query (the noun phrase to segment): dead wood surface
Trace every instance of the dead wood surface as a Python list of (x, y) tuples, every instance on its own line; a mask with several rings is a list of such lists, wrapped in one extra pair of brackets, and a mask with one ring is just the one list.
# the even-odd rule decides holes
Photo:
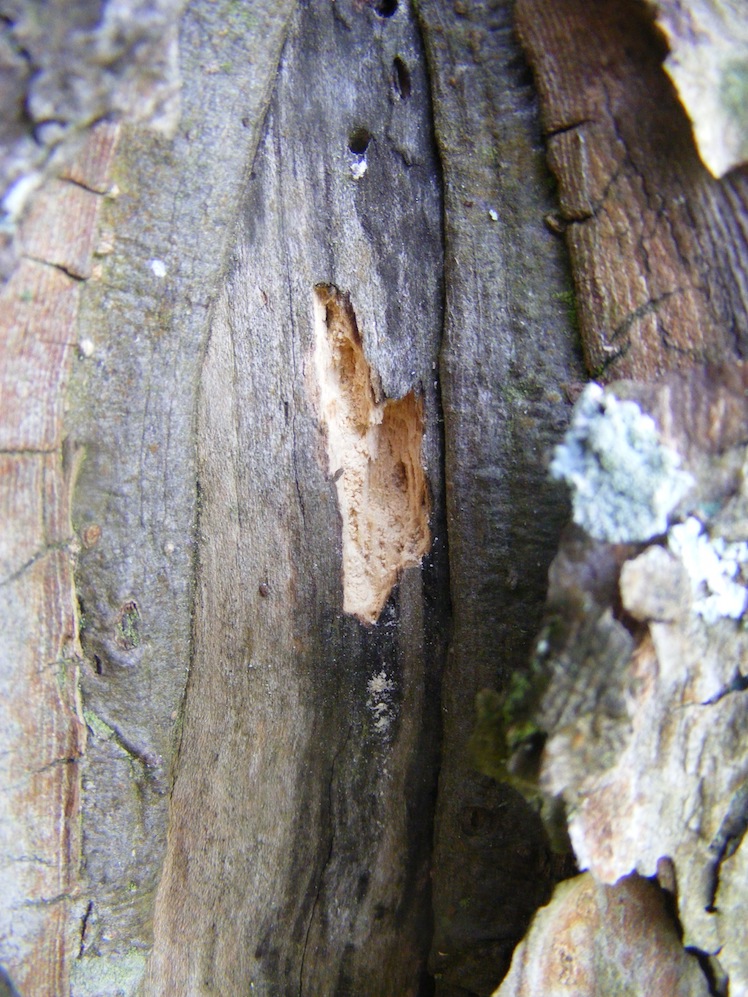
[(15, 981), (24, 994), (66, 993), (76, 934), (73, 912), (79, 873), (81, 841), (80, 808), (81, 764), (86, 742), (79, 692), (80, 647), (73, 570), (78, 543), (71, 525), (71, 501), (77, 466), (76, 454), (63, 441), (63, 401), (72, 366), (80, 359), (75, 327), (82, 279), (91, 273), (93, 241), (102, 198), (87, 182), (106, 175), (111, 161), (111, 143), (102, 151), (101, 132), (113, 132), (107, 126), (92, 134), (86, 156), (78, 167), (78, 183), (60, 179), (50, 187), (44, 208), (28, 216), (19, 237), (24, 255), (0, 294), (0, 519), (4, 526), (2, 553), (3, 650), (0, 670), (3, 804), (0, 813), (0, 864), (3, 886), (0, 933), (3, 939), (2, 961), (12, 969)]
[(559, 185), (559, 221), (565, 229), (577, 294), (577, 306), (587, 365), (592, 376), (608, 380), (619, 377), (655, 378), (670, 370), (684, 370), (695, 364), (743, 356), (748, 345), (748, 285), (743, 260), (748, 212), (748, 171), (743, 167), (716, 181), (701, 163), (694, 144), (690, 123), (662, 66), (667, 49), (644, 5), (611, 1), (593, 4), (567, 0), (549, 5), (539, 0), (518, 0), (517, 25), (536, 78), (550, 163)]
[[(643, 377), (740, 355), (746, 343), (745, 171), (714, 181), (698, 161), (683, 112), (661, 67), (663, 45), (638, 5), (517, 2), (517, 26), (536, 76), (533, 83), (515, 31), (515, 4), (436, 0), (237, 5), (202, 1), (190, 6), (180, 26), (182, 117), (173, 138), (126, 126), (109, 176), (115, 129), (98, 130), (76, 163), (38, 193), (17, 244), (26, 255), (4, 290), (2, 505), (17, 529), (4, 555), (10, 640), (3, 657), (8, 845), (0, 855), (12, 894), (0, 957), (26, 995), (69, 992), (84, 997), (105, 992), (367, 994), (417, 993), (434, 976), (438, 997), (490, 994), (509, 965), (512, 949), (554, 884), (549, 843), (537, 815), (516, 792), (475, 771), (469, 752), (477, 693), (524, 669), (542, 614), (548, 570), (568, 508), (563, 488), (547, 480), (548, 458), (568, 419), (569, 401), (586, 375)], [(363, 372), (378, 529), (356, 529), (365, 490), (345, 491), (360, 463), (333, 460), (315, 346), (336, 328), (330, 300), (348, 317), (356, 369)], [(385, 588), (355, 616), (347, 612), (344, 543), (363, 537), (355, 557), (383, 556), (374, 574)], [(425, 479), (408, 478), (420, 430)], [(411, 529), (397, 532), (415, 507), (431, 516)], [(402, 400), (395, 432), (382, 414)], [(576, 341), (572, 272), (582, 347)]]

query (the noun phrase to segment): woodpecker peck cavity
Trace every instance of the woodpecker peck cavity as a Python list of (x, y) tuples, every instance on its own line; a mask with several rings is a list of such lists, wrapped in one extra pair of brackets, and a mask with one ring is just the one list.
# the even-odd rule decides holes
[(376, 622), (403, 568), (418, 564), (431, 546), (429, 524), (430, 502), (427, 478), (422, 464), (421, 451), (424, 428), (424, 399), (413, 390), (397, 400), (384, 397), (377, 373), (371, 369), (364, 350), (363, 338), (348, 296), (331, 285), (321, 284), (314, 288), (315, 345), (314, 364), (319, 415), (327, 440), (327, 476), (335, 484), (342, 523), (342, 563), (344, 611), (371, 625)]

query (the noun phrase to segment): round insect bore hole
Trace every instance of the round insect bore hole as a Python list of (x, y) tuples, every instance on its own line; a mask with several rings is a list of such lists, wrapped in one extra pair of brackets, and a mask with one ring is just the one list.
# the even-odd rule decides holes
[(394, 15), (398, 7), (398, 0), (374, 0), (372, 5), (374, 10), (377, 15), (383, 18), (388, 18)]
[(364, 155), (370, 143), (372, 136), (370, 132), (364, 128), (357, 128), (352, 131), (349, 136), (348, 147), (351, 153), (358, 155)]
[(396, 56), (393, 62), (393, 84), (396, 93), (401, 100), (406, 100), (410, 97), (412, 90), (412, 85), (410, 72), (407, 66), (401, 57)]

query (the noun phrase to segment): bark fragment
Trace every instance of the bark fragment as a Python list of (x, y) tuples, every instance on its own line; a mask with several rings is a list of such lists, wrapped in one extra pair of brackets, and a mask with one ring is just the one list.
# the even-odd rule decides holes
[(687, 117), (661, 65), (666, 51), (645, 5), (615, 0), (592, 4), (571, 0), (548, 4), (542, 0), (520, 0), (516, 8), (517, 26), (537, 81), (551, 167), (558, 181), (560, 209), (574, 272), (580, 327), (588, 369), (595, 378), (634, 377), (644, 380), (700, 363), (745, 354), (748, 343), (748, 282), (740, 273), (748, 190), (748, 173), (741, 169), (717, 182), (699, 161)]
[(629, 876), (613, 886), (601, 886), (589, 873), (558, 885), (550, 904), (539, 911), (527, 935), (515, 952), (510, 972), (493, 997), (564, 997), (572, 991), (576, 997), (595, 997), (600, 994), (625, 994), (631, 997), (652, 997), (655, 993), (674, 997), (706, 997), (711, 992), (695, 956), (684, 952), (670, 913), (657, 886), (636, 876)]
[[(740, 385), (745, 372), (741, 365), (730, 377), (705, 381), (704, 371), (682, 379), (671, 377), (658, 387), (621, 382), (606, 389), (638, 402), (657, 422), (662, 441), (679, 453), (694, 482), (673, 513), (666, 535), (637, 545), (612, 545), (594, 541), (575, 529), (568, 534), (551, 569), (547, 622), (536, 647), (537, 699), (515, 713), (516, 752), (522, 740), (522, 725), (531, 717), (545, 738), (539, 766), (539, 785), (553, 797), (561, 797), (567, 809), (570, 838), (580, 868), (589, 870), (600, 883), (612, 884), (632, 872), (654, 878), (664, 859), (671, 863), (673, 888), (684, 945), (719, 959), (737, 993), (748, 985), (742, 904), (730, 908), (721, 898), (736, 899), (747, 820), (748, 755), (743, 734), (748, 718), (744, 613), (748, 595), (748, 544), (724, 541), (746, 491), (748, 403)], [(698, 433), (684, 402), (697, 389), (705, 394)], [(523, 959), (540, 959), (539, 950)]]
[(702, 160), (715, 177), (719, 177), (745, 162), (748, 157), (748, 34), (740, 2), (719, 3), (714, 0), (692, 0), (687, 5), (673, 0), (654, 0), (658, 24), (666, 35), (670, 51), (665, 61), (665, 68), (672, 79), (691, 120)]

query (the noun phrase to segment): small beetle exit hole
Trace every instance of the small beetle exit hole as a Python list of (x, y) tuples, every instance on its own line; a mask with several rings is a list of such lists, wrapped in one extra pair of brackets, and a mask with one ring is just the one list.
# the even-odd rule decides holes
[(382, 397), (378, 375), (371, 369), (365, 355), (362, 338), (349, 298), (333, 286), (320, 284), (314, 290), (315, 343), (314, 358), (320, 419), (326, 432), (328, 465), (327, 471), (336, 489), (342, 524), (343, 609), (366, 623), (375, 624), (403, 568), (418, 564), (430, 547), (428, 482), (421, 460), (424, 421), (423, 400), (413, 390), (398, 400)]
[(393, 60), (393, 83), (395, 91), (400, 99), (407, 100), (410, 96), (412, 91), (411, 76), (408, 68), (403, 59), (398, 56)]
[(348, 145), (350, 152), (356, 155), (364, 155), (371, 141), (372, 137), (371, 133), (366, 128), (357, 128), (350, 133)]
[(394, 15), (398, 7), (398, 0), (374, 0), (372, 5), (374, 10), (377, 15), (383, 18), (387, 18)]

